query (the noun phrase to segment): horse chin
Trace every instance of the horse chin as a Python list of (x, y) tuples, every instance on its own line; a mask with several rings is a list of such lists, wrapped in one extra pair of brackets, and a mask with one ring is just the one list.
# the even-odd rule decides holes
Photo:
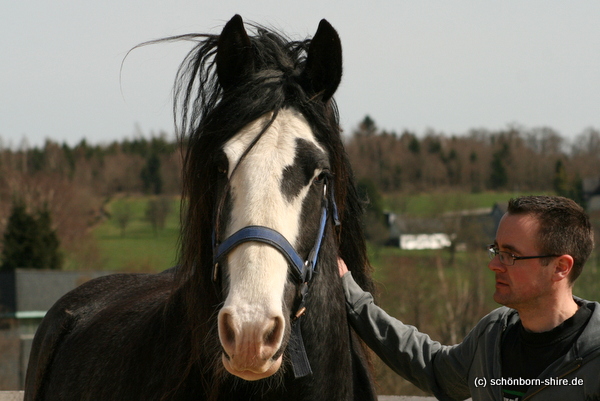
[(277, 372), (281, 366), (282, 362), (282, 356), (274, 360), (272, 359), (268, 360), (264, 365), (256, 367), (237, 369), (231, 361), (224, 353), (222, 356), (222, 363), (226, 370), (231, 374), (247, 381), (257, 381), (271, 376)]

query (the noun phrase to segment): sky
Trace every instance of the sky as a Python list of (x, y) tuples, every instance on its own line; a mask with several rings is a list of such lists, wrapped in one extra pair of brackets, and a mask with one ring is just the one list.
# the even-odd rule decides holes
[(218, 33), (233, 15), (283, 31), (294, 40), (314, 35), (320, 19), (325, 18), (339, 31), (344, 53), (344, 77), (336, 95), (343, 129), (351, 133), (368, 114), (382, 130), (400, 133), (406, 129), (421, 135), (430, 130), (450, 135), (465, 135), (472, 129), (496, 130), (516, 125), (527, 128), (550, 127), (569, 140), (591, 127), (600, 129), (600, 1), (508, 0), (385, 1), (267, 0), (240, 1), (226, 0), (193, 0), (13, 1), (0, 2), (0, 147), (42, 146), (46, 140), (73, 145), (84, 139), (89, 143), (102, 144), (127, 138), (173, 133), (172, 86), (177, 68), (192, 44), (186, 43), (153, 45), (137, 49), (124, 58), (129, 50), (144, 41), (186, 33)]

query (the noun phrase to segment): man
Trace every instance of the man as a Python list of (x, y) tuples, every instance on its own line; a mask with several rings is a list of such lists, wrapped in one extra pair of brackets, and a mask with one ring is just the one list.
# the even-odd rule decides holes
[(432, 393), (440, 400), (459, 400), (471, 397), (475, 400), (600, 400), (600, 304), (573, 297), (572, 288), (593, 248), (593, 233), (587, 214), (574, 202), (563, 197), (529, 196), (511, 200), (498, 228), (495, 243), (488, 248), (491, 260), (488, 266), (496, 275), (494, 300), (504, 306), (493, 311), (481, 320), (459, 345), (445, 346), (388, 315), (373, 303), (373, 298), (356, 284), (343, 261), (338, 262), (346, 297), (350, 321), (359, 335), (393, 370), (422, 389)]

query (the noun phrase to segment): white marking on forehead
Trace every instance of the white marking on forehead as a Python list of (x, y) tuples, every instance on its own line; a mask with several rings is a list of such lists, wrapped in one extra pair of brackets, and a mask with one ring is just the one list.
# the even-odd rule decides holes
[[(307, 121), (300, 113), (292, 109), (282, 109), (275, 120), (259, 141), (251, 152), (256, 156), (260, 154), (268, 158), (262, 161), (274, 167), (279, 166), (278, 171), (293, 163), (295, 155), (296, 139), (300, 138), (312, 143), (318, 148), (324, 151), (321, 145), (317, 142)], [(264, 126), (272, 116), (271, 112), (246, 126), (225, 144), (224, 150), (229, 162), (229, 175), (233, 171), (243, 153), (262, 130)]]
[(297, 236), (299, 220), (303, 201), (309, 187), (304, 188), (292, 203), (288, 202), (282, 193), (281, 186), (284, 169), (294, 163), (296, 152), (296, 139), (300, 138), (315, 145), (318, 149), (324, 150), (317, 142), (305, 118), (293, 109), (282, 109), (271, 125), (240, 163), (240, 158), (260, 132), (271, 117), (271, 113), (258, 119), (243, 129), (225, 145), (224, 150), (229, 162), (229, 169), (231, 192), (233, 199), (231, 221), (228, 228), (228, 235), (248, 225), (261, 225), (277, 230), (293, 244)]

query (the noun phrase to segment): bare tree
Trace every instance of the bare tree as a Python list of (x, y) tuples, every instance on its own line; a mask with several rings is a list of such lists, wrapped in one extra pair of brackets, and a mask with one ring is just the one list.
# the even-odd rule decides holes
[(161, 196), (149, 200), (145, 213), (146, 220), (152, 225), (155, 236), (158, 235), (158, 231), (164, 229), (167, 217), (171, 210), (171, 200), (167, 197)]
[(121, 236), (124, 236), (126, 229), (131, 221), (133, 214), (130, 203), (124, 200), (120, 202), (115, 202), (112, 207), (112, 217), (114, 222), (121, 231)]

